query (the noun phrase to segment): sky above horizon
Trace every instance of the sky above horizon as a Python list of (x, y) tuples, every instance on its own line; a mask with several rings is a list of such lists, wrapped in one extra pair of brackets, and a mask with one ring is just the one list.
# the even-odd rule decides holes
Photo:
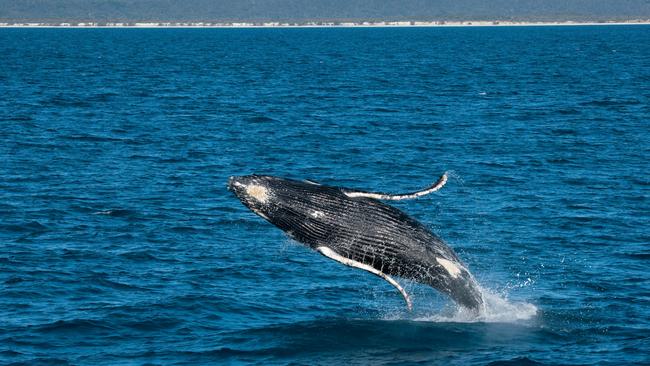
[(571, 20), (584, 21), (623, 20), (650, 19), (650, 1), (644, 0), (574, 0), (570, 1), (554, 0), (539, 1), (533, 0), (494, 0), (489, 2), (481, 0), (332, 0), (181, 0), (48, 0), (0, 0), (0, 21), (222, 21), (275, 21), (348, 20), (352, 21), (367, 20), (514, 20), (555, 21)]

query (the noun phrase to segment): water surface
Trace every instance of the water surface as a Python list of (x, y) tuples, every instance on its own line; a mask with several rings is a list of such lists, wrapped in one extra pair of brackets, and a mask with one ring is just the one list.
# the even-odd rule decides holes
[[(317, 29), (0, 29), (0, 362), (5, 363), (97, 365), (174, 364), (453, 364), (642, 364), (650, 362), (650, 228), (648, 157), (650, 153), (650, 28), (646, 26), (593, 27)], [(399, 192), (425, 187), (449, 169), (453, 177), (438, 194), (394, 204), (422, 222), (453, 246), (491, 296), (493, 312), (479, 320), (456, 314), (454, 306), (432, 289), (405, 282), (414, 299), (414, 313), (408, 313), (398, 292), (377, 277), (333, 262), (287, 239), (282, 233), (249, 211), (226, 189), (227, 177), (255, 172), (372, 190)]]

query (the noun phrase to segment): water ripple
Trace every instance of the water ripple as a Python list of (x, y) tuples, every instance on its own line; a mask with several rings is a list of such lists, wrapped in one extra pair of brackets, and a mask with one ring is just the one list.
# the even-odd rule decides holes
[[(650, 289), (648, 277), (648, 144), (650, 31), (645, 26), (607, 27), (538, 27), (359, 29), (4, 29), (0, 31), (0, 241), (0, 364), (143, 364), (434, 364), (467, 365), (648, 364)], [(379, 191), (409, 191), (427, 185), (448, 169), (456, 172), (444, 189), (434, 195), (394, 204), (431, 228), (454, 247), (485, 288), (491, 288), (490, 311), (477, 318), (460, 312), (432, 288), (406, 283), (416, 306), (408, 314), (397, 292), (375, 276), (338, 265), (292, 241), (245, 208), (225, 189), (228, 176), (260, 173)]]

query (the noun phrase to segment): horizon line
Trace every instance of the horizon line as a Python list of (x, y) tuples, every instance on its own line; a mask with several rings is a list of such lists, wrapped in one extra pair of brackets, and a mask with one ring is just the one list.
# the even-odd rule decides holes
[(506, 21), (495, 20), (491, 21), (481, 20), (449, 21), (403, 21), (351, 22), (311, 21), (302, 23), (286, 22), (173, 22), (157, 21), (135, 22), (92, 22), (78, 22), (74, 21), (64, 22), (0, 22), (0, 28), (126, 28), (253, 28), (377, 28), (400, 27), (495, 27), (540, 26), (592, 26), (603, 25), (607, 26), (622, 25), (650, 25), (650, 19), (638, 19), (622, 21)]

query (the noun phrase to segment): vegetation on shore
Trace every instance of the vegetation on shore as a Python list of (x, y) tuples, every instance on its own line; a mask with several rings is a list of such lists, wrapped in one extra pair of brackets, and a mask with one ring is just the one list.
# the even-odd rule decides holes
[(641, 19), (650, 19), (650, 2), (646, 0), (544, 0), (490, 0), (327, 0), (145, 0), (0, 0), (0, 23), (14, 24), (33, 23), (45, 23), (51, 25), (66, 23), (94, 23), (98, 24), (119, 23), (133, 24), (138, 23), (188, 23), (231, 24), (240, 23), (261, 24), (276, 23), (302, 25), (314, 23), (323, 25), (341, 23), (361, 24), (365, 22), (377, 24), (385, 22), (465, 22), (469, 20), (494, 22), (626, 22)]

